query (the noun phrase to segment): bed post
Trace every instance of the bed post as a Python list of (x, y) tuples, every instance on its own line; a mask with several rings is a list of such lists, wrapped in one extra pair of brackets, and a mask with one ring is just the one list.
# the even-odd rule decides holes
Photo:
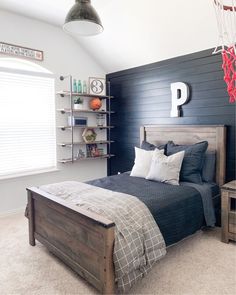
[(104, 282), (102, 294), (115, 294), (115, 277), (114, 272), (113, 257), (114, 243), (115, 237), (114, 226), (110, 228), (105, 230), (104, 235), (105, 233), (105, 242), (106, 244), (104, 256), (104, 270), (103, 268), (104, 276)]
[(140, 128), (140, 148), (142, 143), (142, 142), (146, 140), (146, 137), (145, 128), (146, 127), (142, 126)]
[(226, 127), (224, 126), (218, 126), (220, 127), (216, 127), (216, 143), (217, 147), (216, 148), (217, 152), (217, 156), (216, 175), (216, 181), (219, 186), (223, 185), (225, 183), (225, 179), (226, 159)]
[(28, 213), (27, 211), (28, 217), (29, 235), (29, 243), (31, 246), (35, 246), (34, 226), (34, 200), (32, 196), (32, 193), (28, 190), (27, 189), (28, 201), (28, 207), (27, 205)]

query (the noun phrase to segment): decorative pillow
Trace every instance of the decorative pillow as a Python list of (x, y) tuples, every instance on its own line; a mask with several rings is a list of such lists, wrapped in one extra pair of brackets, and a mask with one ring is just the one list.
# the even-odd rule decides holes
[(150, 169), (146, 179), (151, 180), (153, 180), (170, 184), (175, 185), (179, 185), (179, 178), (181, 167), (183, 160), (185, 152), (183, 151), (174, 154), (168, 157), (163, 154), (160, 153), (155, 150), (153, 156)]
[[(151, 164), (152, 159), (154, 152), (155, 151), (148, 151), (135, 147), (135, 160), (134, 165), (131, 172), (130, 176), (137, 177), (145, 178), (147, 175), (149, 171)], [(164, 150), (157, 150), (157, 154), (158, 153), (164, 154)]]
[(202, 172), (202, 179), (204, 182), (208, 182), (211, 183), (215, 181), (216, 165), (216, 152), (214, 151), (210, 151), (205, 154), (203, 167)]
[(164, 144), (157, 146), (146, 141), (143, 141), (141, 145), (141, 149), (148, 150), (146, 151), (155, 150), (157, 148), (160, 150), (164, 149), (165, 151), (166, 147), (166, 144)]
[(180, 175), (180, 181), (192, 182), (193, 183), (202, 184), (202, 179), (201, 174), (203, 165), (204, 157), (206, 151), (208, 146), (208, 142), (206, 141), (200, 142), (193, 145), (175, 145), (173, 141), (171, 141), (167, 143), (167, 156), (174, 154), (180, 151), (185, 151), (185, 154)]

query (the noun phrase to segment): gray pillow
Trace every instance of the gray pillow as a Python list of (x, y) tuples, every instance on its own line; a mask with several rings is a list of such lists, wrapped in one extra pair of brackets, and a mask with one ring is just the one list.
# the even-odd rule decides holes
[(164, 154), (166, 150), (166, 144), (159, 145), (157, 146), (146, 141), (143, 141), (141, 145), (141, 149), (148, 150), (146, 151), (155, 150), (157, 148), (160, 150), (164, 149), (164, 151), (165, 149)]
[(202, 179), (201, 174), (203, 166), (204, 156), (208, 146), (208, 142), (206, 141), (200, 142), (193, 145), (176, 145), (173, 141), (169, 141), (167, 144), (167, 156), (171, 155), (180, 151), (185, 151), (185, 154), (180, 174), (180, 181), (192, 182), (193, 183), (202, 184)]
[(212, 152), (208, 152), (205, 154), (203, 167), (202, 172), (202, 180), (205, 182), (213, 183), (215, 181), (216, 163), (216, 152), (214, 151), (210, 151)]

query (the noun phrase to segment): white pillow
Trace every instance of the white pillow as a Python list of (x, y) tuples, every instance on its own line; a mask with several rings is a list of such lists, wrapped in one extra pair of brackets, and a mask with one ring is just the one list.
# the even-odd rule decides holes
[(179, 152), (169, 156), (166, 156), (157, 152), (155, 149), (153, 156), (150, 169), (146, 179), (151, 180), (162, 182), (174, 185), (179, 185), (179, 177), (183, 159), (184, 157), (184, 151)]
[[(154, 155), (154, 150), (152, 151), (148, 151), (135, 147), (135, 163), (132, 169), (130, 176), (137, 177), (146, 178), (147, 175), (150, 169), (151, 164), (153, 155)], [(155, 150), (157, 154), (164, 154), (164, 150), (159, 150), (157, 149)]]

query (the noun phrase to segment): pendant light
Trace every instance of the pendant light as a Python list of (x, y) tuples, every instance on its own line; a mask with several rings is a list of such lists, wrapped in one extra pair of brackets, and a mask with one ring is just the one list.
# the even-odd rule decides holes
[(68, 13), (65, 20), (65, 24), (63, 26), (64, 31), (71, 34), (79, 36), (90, 36), (98, 34), (102, 32), (103, 31), (103, 27), (100, 18), (97, 13), (95, 9), (93, 8), (91, 4), (91, 0), (76, 0), (76, 2), (72, 7)]

